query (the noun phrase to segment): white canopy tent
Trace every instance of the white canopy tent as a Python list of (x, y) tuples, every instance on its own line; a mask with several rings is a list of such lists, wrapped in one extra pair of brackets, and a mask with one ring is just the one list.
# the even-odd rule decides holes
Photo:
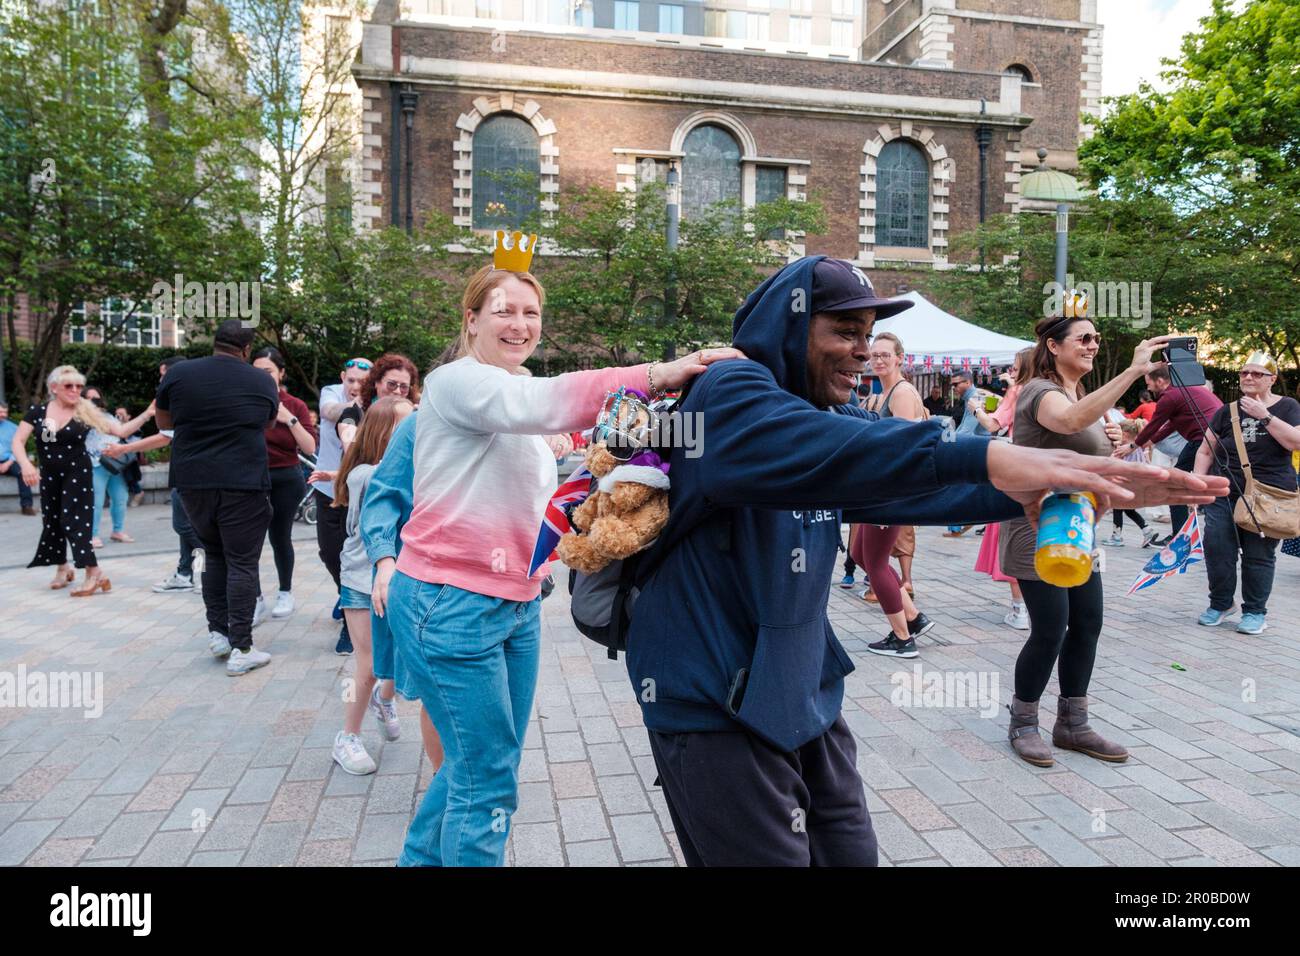
[(1018, 351), (1034, 344), (1029, 341), (993, 332), (963, 320), (942, 310), (914, 290), (898, 297), (914, 302), (912, 307), (894, 316), (875, 322), (873, 334), (888, 331), (900, 337), (905, 352), (917, 372), (942, 372), (945, 358), (949, 360), (953, 370), (962, 369), (965, 359), (970, 359), (968, 369), (978, 374), (982, 367), (1009, 367)]

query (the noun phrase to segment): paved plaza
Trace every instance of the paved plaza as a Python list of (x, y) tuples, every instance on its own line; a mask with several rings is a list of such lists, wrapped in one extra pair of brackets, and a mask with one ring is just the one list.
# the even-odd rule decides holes
[[(1014, 660), (1026, 634), (1004, 627), (1008, 589), (972, 571), (979, 538), (944, 539), (938, 529), (918, 529), (917, 604), (938, 623), (916, 662), (880, 659), (864, 649), (886, 631), (883, 615), (853, 592), (832, 589), (829, 615), (858, 669), (846, 681), (845, 717), (858, 738), (859, 760), (884, 864), (1051, 866), (1157, 865), (1300, 866), (1300, 560), (1280, 555), (1267, 632), (1255, 638), (1193, 623), (1206, 604), (1203, 566), (1132, 599), (1124, 595), (1144, 557), (1129, 526), (1129, 548), (1109, 552), (1106, 623), (1092, 687), (1094, 725), (1129, 748), (1131, 760), (1117, 766), (1059, 750), (1054, 768), (1036, 769), (1013, 757), (1004, 736)], [(175, 543), (166, 506), (147, 506), (128, 512), (135, 545), (110, 544), (99, 553), (114, 590), (85, 600), (46, 589), (51, 569), (24, 569), (38, 538), (39, 519), (0, 515), (0, 569), (8, 596), (0, 613), (0, 673), (102, 672), (103, 715), (88, 719), (80, 708), (0, 707), (0, 865), (392, 865), (431, 770), (419, 744), (418, 703), (400, 703), (403, 738), (385, 744), (369, 719), (363, 735), (380, 768), (375, 776), (349, 777), (329, 759), (352, 659), (334, 656), (333, 587), (316, 556), (314, 529), (297, 525), (296, 613), (255, 630), (255, 644), (273, 654), (272, 665), (235, 680), (209, 655), (200, 595), (151, 593), (150, 586), (175, 568)], [(572, 628), (563, 587), (544, 603), (541, 677), (520, 774), (520, 801), (507, 854), (512, 866), (673, 865), (682, 863), (626, 671)], [(957, 675), (973, 674), (986, 694), (976, 700), (934, 695), (935, 673), (960, 693)], [(262, 561), (263, 589), (273, 598), (275, 578), (268, 546)], [(923, 683), (913, 687), (913, 664), (920, 664)], [(1044, 698), (1054, 710), (1055, 681)]]

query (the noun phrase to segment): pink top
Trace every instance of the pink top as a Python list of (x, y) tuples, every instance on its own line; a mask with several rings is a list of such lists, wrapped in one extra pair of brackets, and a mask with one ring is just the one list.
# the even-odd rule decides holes
[(1007, 391), (997, 408), (990, 416), (1002, 428), (1007, 429), (1009, 436), (1013, 424), (1016, 402), (1020, 389), (1020, 385), (1012, 385)]
[(622, 386), (646, 391), (648, 365), (569, 373), (548, 379), (514, 375), (503, 369), (464, 358), (435, 369), (425, 380), (418, 413), (413, 461), (413, 510), (403, 530), (398, 569), (408, 576), (428, 583), (447, 584), (488, 596), (517, 601), (533, 600), (550, 569), (544, 563), (531, 578), (526, 576), (547, 504), (558, 483), (554, 456), (541, 436), (582, 430), (594, 424), (606, 394)]

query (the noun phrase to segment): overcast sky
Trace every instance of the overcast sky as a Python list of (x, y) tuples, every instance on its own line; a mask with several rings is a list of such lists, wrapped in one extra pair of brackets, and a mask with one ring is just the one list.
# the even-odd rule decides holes
[(1198, 19), (1210, 12), (1211, 0), (1098, 0), (1098, 18), (1103, 26), (1103, 94), (1107, 96), (1136, 92), (1140, 79), (1146, 79), (1162, 87), (1157, 74), (1161, 69), (1161, 57), (1177, 57), (1182, 36), (1196, 29)]

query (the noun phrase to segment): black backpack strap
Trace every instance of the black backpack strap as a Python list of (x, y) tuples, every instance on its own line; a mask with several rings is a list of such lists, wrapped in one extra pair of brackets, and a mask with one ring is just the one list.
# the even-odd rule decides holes
[(626, 647), (626, 633), (630, 616), (626, 612), (626, 604), (634, 586), (639, 562), (637, 554), (622, 560), (618, 586), (612, 607), (609, 626), (610, 630), (610, 639), (607, 649), (607, 657), (611, 660), (618, 660), (618, 649)]

